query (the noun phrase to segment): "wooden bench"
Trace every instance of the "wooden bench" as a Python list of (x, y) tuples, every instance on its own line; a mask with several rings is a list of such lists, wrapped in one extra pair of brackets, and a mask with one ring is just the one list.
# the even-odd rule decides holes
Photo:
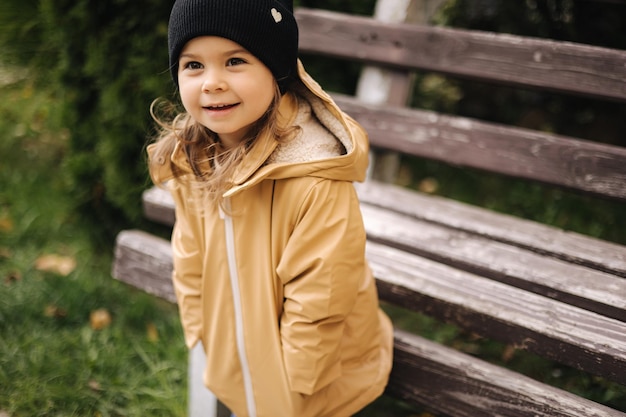
[[(370, 179), (357, 186), (368, 236), (367, 254), (377, 279), (381, 300), (453, 324), (469, 332), (498, 341), (622, 385), (626, 385), (626, 247), (579, 234)], [(300, 49), (305, 53), (337, 57), (391, 69), (396, 74), (409, 74), (414, 70), (438, 72), (453, 76), (614, 101), (626, 102), (626, 52), (584, 45), (457, 29), (392, 23), (320, 10), (300, 9), (296, 12), (301, 32)], [(336, 94), (336, 101), (368, 130), (373, 148), (419, 157), (556, 186), (626, 205), (626, 148), (387, 104), (372, 104), (358, 98)], [(386, 394), (442, 416), (626, 416), (625, 410), (612, 409), (412, 333), (396, 329), (394, 367)], [(155, 295), (175, 302), (171, 282), (171, 252), (168, 241), (138, 230), (128, 230), (118, 235), (112, 276)], [(165, 190), (154, 188), (145, 192), (143, 202), (147, 217), (159, 223), (173, 225), (173, 203)]]

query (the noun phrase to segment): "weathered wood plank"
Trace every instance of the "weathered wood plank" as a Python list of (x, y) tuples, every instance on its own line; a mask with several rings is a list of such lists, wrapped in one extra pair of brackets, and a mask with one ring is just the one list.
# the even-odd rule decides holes
[[(409, 104), (412, 95), (415, 76), (414, 72), (374, 66), (366, 66), (361, 70), (355, 96), (362, 101), (374, 104), (387, 104), (399, 106), (405, 106)], [(440, 5), (444, 0), (427, 1), (431, 8), (423, 7), (425, 0), (377, 0), (373, 19), (397, 23), (401, 22), (408, 23), (427, 23)], [(371, 158), (367, 177), (388, 182), (394, 182), (398, 175), (400, 167), (401, 155), (394, 152), (373, 149), (370, 154)], [(418, 10), (424, 13), (413, 13)]]
[(412, 217), (512, 245), (601, 271), (626, 278), (626, 247), (599, 239), (563, 230), (557, 228), (480, 208), (445, 198), (427, 195), (412, 190), (392, 185), (371, 181), (363, 184), (355, 184), (361, 202), (374, 206), (383, 207), (394, 212), (406, 214)]
[(115, 253), (112, 274), (114, 278), (140, 289), (148, 293), (172, 302), (176, 302), (171, 276), (173, 267), (171, 246), (169, 241), (149, 234), (139, 230), (127, 230), (119, 233), (116, 240)]
[(362, 204), (362, 211), (369, 240), (395, 247), (450, 266), (486, 277), (613, 318), (626, 322), (626, 279), (534, 253), (506, 244), (445, 227), (429, 223), (373, 206)]
[(142, 199), (144, 214), (146, 218), (161, 224), (168, 226), (173, 226), (175, 221), (175, 205), (170, 193), (166, 189), (158, 187), (152, 187), (143, 192)]
[(391, 395), (411, 403), (427, 407), (436, 413), (457, 417), (587, 417), (622, 417), (626, 414), (583, 399), (568, 392), (545, 385), (519, 374), (485, 362), (408, 333), (396, 330), (395, 335), (394, 364), (387, 392)]
[(502, 34), (428, 26), (379, 22), (371, 18), (354, 16), (326, 11), (300, 8), (295, 12), (300, 28), (300, 51), (333, 56), (404, 69), (414, 68), (445, 73), (452, 75), (509, 84), (556, 90), (605, 98), (626, 101), (626, 51), (577, 44)]
[(334, 98), (339, 106), (358, 121), (368, 132), (372, 146), (395, 151), (410, 155), (442, 161), (449, 164), (474, 168), (509, 176), (531, 180), (602, 196), (626, 200), (626, 148), (597, 143), (525, 129), (510, 127), (464, 118), (444, 115), (422, 110), (367, 104), (345, 95), (333, 94)]
[(367, 255), (378, 284), (381, 298), (394, 304), (450, 322), (487, 337), (511, 344), (575, 368), (611, 379), (622, 384), (626, 383), (626, 323), (612, 319), (488, 279), (392, 248), (368, 241)]

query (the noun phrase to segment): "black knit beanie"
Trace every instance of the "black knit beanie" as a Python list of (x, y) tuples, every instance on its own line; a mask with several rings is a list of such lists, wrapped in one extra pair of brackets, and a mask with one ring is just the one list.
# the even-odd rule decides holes
[(170, 69), (173, 80), (178, 86), (178, 60), (183, 48), (188, 41), (199, 36), (217, 36), (229, 39), (241, 45), (266, 65), (270, 70), (283, 92), (290, 80), (297, 77), (298, 29), (293, 12), (293, 0), (176, 0), (171, 12), (168, 30), (168, 38)]

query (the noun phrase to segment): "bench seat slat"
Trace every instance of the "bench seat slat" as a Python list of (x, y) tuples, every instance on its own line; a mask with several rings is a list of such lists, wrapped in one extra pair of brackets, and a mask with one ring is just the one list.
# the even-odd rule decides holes
[(145, 217), (148, 219), (167, 226), (173, 226), (175, 221), (175, 205), (170, 193), (166, 189), (154, 186), (144, 191), (142, 195), (142, 204)]
[(420, 25), (389, 23), (368, 18), (327, 11), (300, 8), (295, 12), (300, 28), (300, 51), (308, 53), (326, 55), (369, 63), (409, 70), (416, 68), (470, 78), (521, 86), (537, 87), (617, 100), (626, 101), (626, 67), (626, 51), (579, 44), (502, 34)]
[[(396, 330), (395, 341), (394, 366), (390, 383), (387, 389), (388, 393), (417, 405), (430, 407), (434, 411), (462, 416), (560, 416), (567, 417), (582, 416), (597, 417), (604, 416), (617, 417), (626, 415), (515, 373), (426, 340), (420, 337)], [(171, 281), (171, 249), (168, 241), (137, 230), (120, 232), (117, 241), (112, 276), (121, 281), (171, 302), (176, 302)], [(489, 411), (484, 410), (487, 403)]]
[(367, 256), (378, 282), (381, 298), (394, 304), (457, 324), (481, 335), (515, 345), (545, 357), (591, 373), (604, 376), (622, 384), (626, 384), (626, 323), (612, 319), (485, 278), (392, 248), (368, 241)]
[(112, 276), (117, 279), (143, 291), (173, 303), (176, 302), (171, 276), (173, 268), (171, 245), (169, 241), (139, 230), (126, 230), (119, 233), (116, 240), (114, 261), (112, 269)]
[(438, 225), (429, 223), (362, 203), (362, 208), (368, 239), (394, 247), (464, 270), (555, 299), (626, 322), (626, 279), (531, 252), (513, 246)]
[(592, 194), (612, 197), (626, 201), (626, 148), (570, 138), (526, 129), (504, 126), (460, 117), (443, 115), (429, 111), (363, 103), (352, 97), (333, 93), (333, 98), (342, 109), (356, 119), (367, 130), (373, 147), (395, 151), (409, 155), (442, 161), (451, 164), (485, 170), (501, 174), (545, 183)]
[(436, 412), (458, 417), (538, 417), (542, 416), (577, 417), (624, 417), (626, 414), (581, 398), (564, 391), (538, 382), (522, 375), (488, 363), (406, 332), (395, 330), (394, 365), (387, 393), (411, 403), (423, 405)]
[(371, 181), (361, 184), (355, 184), (361, 202), (430, 222), (522, 248), (625, 278), (626, 278), (626, 247), (577, 233), (569, 232), (539, 223), (484, 209), (441, 197), (428, 195), (394, 185)]

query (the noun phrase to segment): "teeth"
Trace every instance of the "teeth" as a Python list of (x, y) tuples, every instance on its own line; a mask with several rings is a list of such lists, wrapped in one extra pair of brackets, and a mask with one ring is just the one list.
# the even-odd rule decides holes
[(219, 105), (214, 105), (204, 106), (204, 108), (209, 109), (217, 110), (219, 109), (230, 108), (236, 105), (234, 104), (217, 104)]

